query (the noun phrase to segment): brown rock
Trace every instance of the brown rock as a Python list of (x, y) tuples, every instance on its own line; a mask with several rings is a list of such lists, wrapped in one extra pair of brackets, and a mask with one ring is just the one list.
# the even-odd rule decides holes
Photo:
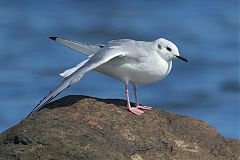
[(116, 160), (160, 160), (164, 159), (185, 160), (199, 159), (218, 160), (234, 160), (240, 158), (240, 141), (227, 139), (223, 137), (205, 122), (188, 117), (171, 113), (156, 109), (150, 111), (146, 111), (142, 116), (136, 116), (126, 110), (125, 104), (125, 100), (117, 100), (101, 99), (82, 96), (67, 96), (48, 105), (45, 108), (25, 119), (17, 125), (7, 130), (0, 135), (0, 160), (32, 160), (36, 159), (67, 160)]

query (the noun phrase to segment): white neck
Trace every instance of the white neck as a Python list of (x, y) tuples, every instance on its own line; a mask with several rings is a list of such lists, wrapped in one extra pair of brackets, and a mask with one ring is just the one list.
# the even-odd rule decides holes
[(172, 61), (169, 61), (168, 64), (169, 64), (168, 67), (167, 76), (170, 72), (172, 67)]

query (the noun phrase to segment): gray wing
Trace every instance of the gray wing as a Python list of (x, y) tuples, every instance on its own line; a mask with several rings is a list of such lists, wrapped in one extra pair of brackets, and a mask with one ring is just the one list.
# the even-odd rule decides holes
[(124, 56), (124, 53), (120, 52), (107, 48), (103, 50), (102, 50), (91, 57), (83, 66), (78, 69), (73, 73), (62, 81), (62, 83), (60, 84), (53, 90), (44, 98), (40, 101), (38, 105), (34, 107), (34, 108), (28, 116), (32, 114), (33, 112), (38, 111), (42, 108), (54, 98), (64, 90), (73, 84), (79, 81), (86, 73), (103, 64), (116, 57), (120, 57)]
[(116, 40), (112, 40), (107, 43), (112, 46), (121, 45), (124, 43), (134, 42), (133, 41), (135, 40), (127, 39), (120, 39)]
[(85, 44), (71, 40), (63, 39), (59, 37), (48, 37), (51, 39), (57, 42), (70, 48), (87, 55), (91, 55), (96, 53), (100, 51), (104, 46), (105, 45), (93, 45)]

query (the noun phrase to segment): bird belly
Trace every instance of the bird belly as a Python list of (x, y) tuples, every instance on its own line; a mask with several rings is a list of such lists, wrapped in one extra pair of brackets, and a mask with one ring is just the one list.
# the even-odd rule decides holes
[(140, 62), (136, 62), (136, 60), (129, 61), (129, 58), (128, 60), (125, 64), (125, 61), (113, 60), (109, 62), (102, 65), (95, 70), (116, 78), (122, 81), (126, 82), (131, 81), (131, 82), (144, 83), (153, 83), (158, 81), (164, 78), (169, 72), (171, 68), (171, 63), (168, 63), (165, 61), (156, 64), (150, 63), (147, 62), (149, 61)]

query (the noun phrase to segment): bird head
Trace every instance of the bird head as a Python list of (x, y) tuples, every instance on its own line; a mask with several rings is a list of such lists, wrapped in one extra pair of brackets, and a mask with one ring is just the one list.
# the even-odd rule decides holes
[(189, 61), (185, 58), (181, 56), (180, 56), (177, 46), (173, 43), (168, 40), (167, 40), (163, 38), (160, 38), (155, 41), (154, 42), (155, 46), (156, 44), (157, 51), (160, 55), (161, 57), (167, 61), (170, 61), (174, 59), (179, 59), (183, 61), (187, 62)]

